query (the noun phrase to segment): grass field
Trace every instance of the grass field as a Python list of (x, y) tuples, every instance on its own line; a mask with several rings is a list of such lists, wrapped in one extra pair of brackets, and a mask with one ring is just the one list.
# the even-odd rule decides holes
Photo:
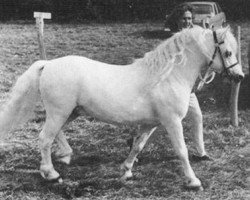
[[(4, 151), (0, 150), (0, 199), (26, 200), (35, 199), (157, 199), (194, 199), (198, 200), (213, 199), (241, 200), (250, 199), (250, 171), (250, 109), (239, 110), (240, 127), (235, 128), (231, 126), (228, 109), (222, 109), (211, 103), (202, 104), (204, 119), (204, 133), (206, 148), (209, 154), (214, 157), (214, 161), (195, 162), (191, 161), (192, 168), (203, 183), (204, 191), (187, 191), (183, 186), (183, 175), (180, 162), (174, 153), (165, 131), (161, 128), (152, 137), (139, 157), (139, 162), (134, 165), (134, 178), (126, 183), (118, 181), (121, 175), (119, 167), (128, 154), (129, 150), (125, 142), (130, 136), (131, 128), (126, 126), (116, 127), (93, 120), (87, 120), (82, 116), (67, 126), (64, 131), (74, 151), (72, 162), (68, 167), (56, 162), (55, 167), (61, 174), (65, 180), (63, 184), (54, 184), (45, 182), (35, 170), (39, 169), (40, 161), (40, 155), (38, 145), (38, 136), (44, 122), (44, 112), (41, 105), (37, 106), (35, 118), (13, 132), (8, 137), (9, 147)], [(165, 38), (161, 23), (138, 23), (134, 24), (51, 24), (45, 25), (45, 43), (48, 60), (66, 55), (79, 55), (105, 62), (117, 64), (124, 64), (131, 63), (136, 58), (142, 57), (146, 52), (151, 50)], [(0, 99), (2, 105), (8, 98), (9, 92), (17, 77), (23, 73), (34, 61), (39, 59), (39, 54), (35, 24), (9, 23), (0, 25)], [(245, 72), (249, 72), (246, 54), (247, 50), (247, 43), (250, 39), (249, 31), (250, 27), (249, 22), (232, 23), (233, 27), (239, 24), (242, 28), (242, 62)], [(190, 123), (185, 119), (184, 126), (186, 141), (191, 155), (194, 151), (190, 137)], [(203, 100), (209, 97), (202, 95)]]

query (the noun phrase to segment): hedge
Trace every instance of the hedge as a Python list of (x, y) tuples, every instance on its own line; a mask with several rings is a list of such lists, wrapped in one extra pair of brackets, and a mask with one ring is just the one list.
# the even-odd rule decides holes
[[(0, 0), (0, 21), (17, 20), (33, 20), (33, 11), (51, 12), (53, 17), (52, 21), (59, 21), (63, 22), (74, 21), (95, 21), (99, 22), (110, 21), (125, 21), (130, 22), (148, 20), (163, 20), (166, 14), (171, 12), (174, 6), (185, 1), (183, 0)], [(217, 0), (217, 1), (225, 12), (229, 20), (235, 20), (250, 19), (248, 14), (250, 6), (250, 0)]]

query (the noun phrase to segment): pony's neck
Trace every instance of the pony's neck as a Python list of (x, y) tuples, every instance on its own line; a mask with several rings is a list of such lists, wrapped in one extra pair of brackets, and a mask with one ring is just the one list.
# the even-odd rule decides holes
[(201, 71), (206, 70), (207, 62), (207, 56), (203, 53), (201, 48), (199, 44), (194, 41), (195, 42), (192, 42), (186, 47), (184, 51), (186, 62), (184, 65), (176, 65), (173, 69), (169, 77), (174, 77), (176, 81), (177, 81), (184, 86), (191, 90), (192, 90), (197, 79), (199, 74)]
[(145, 56), (141, 59), (136, 60), (132, 65), (142, 72), (147, 79), (148, 84), (152, 87), (160, 83), (165, 84), (165, 79), (168, 83), (171, 79), (173, 81), (177, 81), (186, 86), (192, 89), (193, 86), (202, 68), (202, 67), (206, 66), (207, 56), (204, 54), (203, 47), (207, 42), (204, 39), (203, 30), (201, 27), (190, 30), (187, 29), (175, 35), (160, 45), (154, 50), (145, 54)]

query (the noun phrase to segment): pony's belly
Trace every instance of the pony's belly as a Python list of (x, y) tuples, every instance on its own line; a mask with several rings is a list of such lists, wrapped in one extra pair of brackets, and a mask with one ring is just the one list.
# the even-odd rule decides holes
[(150, 124), (155, 125), (159, 123), (159, 122), (154, 114), (148, 109), (138, 110), (126, 109), (126, 110), (114, 108), (100, 108), (99, 105), (94, 106), (90, 107), (85, 105), (86, 106), (81, 106), (77, 107), (77, 111), (79, 115), (90, 116), (95, 118), (101, 121), (114, 124), (127, 124), (131, 125), (138, 124)]

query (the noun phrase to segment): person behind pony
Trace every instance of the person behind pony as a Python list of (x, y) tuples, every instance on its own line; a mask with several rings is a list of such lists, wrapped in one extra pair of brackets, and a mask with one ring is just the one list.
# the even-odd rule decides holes
[(170, 29), (172, 34), (173, 34), (180, 31), (185, 28), (192, 28), (194, 27), (193, 20), (194, 14), (194, 9), (192, 5), (188, 3), (182, 3), (175, 7), (171, 14), (168, 17), (168, 25)]
[[(189, 102), (189, 106), (187, 114), (187, 116), (190, 120), (192, 124), (192, 134), (194, 142), (196, 147), (197, 153), (197, 155), (193, 155), (193, 159), (198, 160), (209, 160), (210, 158), (207, 154), (205, 150), (204, 144), (203, 133), (203, 121), (201, 109), (197, 98), (194, 92), (192, 92), (190, 96)], [(193, 23), (194, 9), (192, 5), (188, 3), (183, 3), (175, 7), (171, 14), (168, 16), (169, 26), (171, 31), (168, 37), (170, 37), (177, 32), (181, 31), (183, 29), (188, 28), (192, 28), (198, 25), (194, 25)], [(130, 147), (132, 147), (134, 139), (129, 139), (127, 142)]]

